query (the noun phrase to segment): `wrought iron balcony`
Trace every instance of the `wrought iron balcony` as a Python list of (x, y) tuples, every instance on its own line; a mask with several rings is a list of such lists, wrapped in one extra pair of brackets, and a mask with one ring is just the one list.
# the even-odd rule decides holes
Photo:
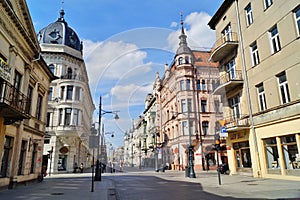
[(16, 121), (31, 118), (29, 117), (30, 103), (30, 99), (7, 81), (2, 81), (2, 83), (0, 83), (0, 116), (5, 118), (4, 119), (4, 124), (7, 125), (14, 123)]
[(241, 116), (229, 116), (225, 118), (225, 125), (228, 131), (235, 131), (239, 130), (248, 129), (250, 125), (248, 116), (244, 115), (239, 115)]
[(238, 44), (238, 39), (237, 33), (233, 32), (230, 32), (218, 39), (215, 43), (211, 51), (212, 52), (210, 58), (211, 61), (216, 62), (217, 62), (223, 59), (237, 48)]
[(234, 89), (235, 88), (242, 86), (244, 82), (243, 79), (242, 75), (242, 71), (240, 70), (235, 70), (234, 72), (230, 71), (231, 72), (227, 72), (221, 75), (220, 74), (219, 81), (220, 85), (212, 92), (215, 94), (223, 94), (228, 92)]

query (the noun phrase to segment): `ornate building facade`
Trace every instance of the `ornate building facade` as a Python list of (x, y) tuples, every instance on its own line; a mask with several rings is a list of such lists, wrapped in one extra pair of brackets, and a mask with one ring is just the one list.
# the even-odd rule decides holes
[(48, 162), (47, 155), (51, 158), (47, 164), (48, 172), (52, 173), (67, 172), (72, 172), (75, 167), (83, 163), (85, 167), (89, 167), (91, 160), (91, 154), (89, 150), (89, 144), (88, 140), (92, 123), (92, 117), (95, 107), (92, 100), (85, 63), (83, 59), (82, 44), (77, 34), (66, 22), (64, 16), (64, 10), (61, 10), (59, 19), (39, 31), (37, 36), (42, 51), (42, 55), (46, 62), (49, 68), (58, 78), (51, 83), (48, 101), (47, 120), (46, 126), (47, 136), (45, 139), (44, 154), (44, 160)]
[(13, 188), (16, 184), (35, 180), (41, 174), (43, 151), (43, 141), (45, 130), (47, 107), (47, 102), (50, 83), (55, 78), (40, 55), (41, 50), (38, 43), (27, 5), (25, 0), (13, 1), (3, 0), (0, 4), (0, 163), (0, 188)]
[[(190, 165), (188, 152), (190, 147), (192, 147), (191, 157), (193, 157), (193, 161), (196, 169), (204, 168), (206, 164), (205, 159), (209, 160), (209, 166), (215, 166), (216, 162), (215, 153), (212, 147), (214, 141), (214, 137), (216, 132), (218, 116), (222, 116), (221, 109), (220, 96), (212, 94), (213, 89), (218, 83), (218, 63), (213, 63), (208, 61), (209, 57), (209, 52), (191, 50), (187, 44), (185, 32), (182, 24), (181, 36), (179, 36), (180, 42), (173, 62), (170, 66), (166, 65), (164, 74), (162, 78), (157, 74), (154, 86), (154, 91), (156, 108), (157, 142), (157, 147), (161, 153), (163, 158), (163, 163), (174, 164), (176, 169), (181, 170)], [(224, 152), (223, 158), (226, 163), (226, 152)]]

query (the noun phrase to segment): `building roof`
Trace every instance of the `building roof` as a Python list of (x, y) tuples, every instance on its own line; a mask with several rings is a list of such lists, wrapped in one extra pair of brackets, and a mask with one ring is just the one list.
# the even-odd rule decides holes
[(209, 25), (211, 29), (215, 30), (215, 27), (216, 25), (220, 20), (223, 16), (224, 14), (234, 1), (235, 0), (224, 0), (224, 1), (220, 7), (211, 19), (208, 24)]
[(82, 51), (82, 44), (76, 32), (70, 27), (68, 25), (64, 18), (64, 14), (65, 14), (64, 10), (60, 10), (60, 16), (57, 20), (41, 30), (39, 32), (37, 36), (40, 44), (44, 43), (49, 44), (62, 44), (70, 47), (76, 50), (81, 51)]

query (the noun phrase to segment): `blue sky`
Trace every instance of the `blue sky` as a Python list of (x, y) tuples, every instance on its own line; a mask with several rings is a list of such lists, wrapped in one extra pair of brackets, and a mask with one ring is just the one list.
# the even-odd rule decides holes
[(215, 39), (215, 33), (206, 26), (211, 17), (222, 4), (223, 0), (199, 0), (195, 1), (173, 0), (146, 0), (142, 1), (134, 0), (91, 0), (87, 1), (77, 0), (64, 0), (63, 5), (61, 0), (27, 0), (28, 5), (36, 32), (56, 20), (62, 7), (65, 12), (65, 19), (68, 23), (78, 34), (84, 45), (84, 57), (89, 77), (89, 83), (96, 108), (93, 118), (97, 121), (99, 101), (99, 96), (102, 95), (103, 110), (111, 111), (119, 110), (120, 120), (114, 121), (112, 115), (108, 114), (104, 115), (102, 120), (105, 125), (105, 132), (115, 132), (115, 138), (106, 136), (107, 140), (115, 146), (123, 145), (124, 133), (132, 127), (132, 121), (144, 112), (144, 101), (147, 93), (151, 93), (156, 71), (162, 76), (165, 63), (171, 64), (179, 42), (180, 12), (182, 10), (184, 25), (188, 39), (188, 44), (193, 49), (203, 49), (207, 50), (213, 46)]

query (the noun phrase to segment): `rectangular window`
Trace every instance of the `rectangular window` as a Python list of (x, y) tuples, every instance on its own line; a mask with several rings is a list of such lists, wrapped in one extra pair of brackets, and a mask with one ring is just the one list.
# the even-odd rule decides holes
[(205, 100), (201, 100), (201, 108), (202, 112), (207, 112), (207, 101)]
[(185, 90), (185, 85), (183, 84), (185, 84), (184, 80), (181, 80), (180, 83), (180, 90), (183, 91)]
[(284, 104), (290, 102), (290, 97), (288, 85), (287, 78), (285, 73), (284, 73), (282, 74), (281, 74), (277, 76), (278, 80), (279, 87), (280, 93), (282, 104)]
[(233, 41), (232, 38), (232, 34), (231, 25), (229, 24), (221, 33), (223, 41), (224, 42)]
[(261, 84), (257, 86), (258, 98), (259, 105), (260, 111), (263, 111), (267, 109), (266, 103), (266, 99), (265, 95), (264, 86), (265, 85)]
[(237, 96), (236, 97), (229, 99), (229, 104), (232, 111), (232, 115), (233, 119), (239, 119), (241, 117), (240, 114), (241, 113), (240, 110), (240, 98), (241, 97)]
[(79, 87), (75, 87), (75, 100), (78, 100), (79, 102), (80, 98), (80, 94), (81, 88)]
[(36, 162), (37, 158), (37, 149), (38, 145), (37, 143), (33, 143), (33, 148), (31, 162), (30, 173), (35, 173)]
[(269, 170), (270, 168), (273, 169), (280, 168), (279, 157), (277, 145), (276, 139), (275, 137), (273, 138), (269, 138), (264, 140), (264, 142), (266, 157)]
[(18, 90), (20, 90), (21, 84), (21, 78), (22, 78), (21, 74), (17, 71), (15, 71), (14, 82), (14, 87)]
[(13, 138), (8, 136), (5, 136), (4, 143), (4, 148), (2, 153), (2, 157), (0, 173), (0, 177), (8, 177), (11, 165), (12, 152), (13, 146)]
[(295, 135), (287, 135), (289, 136), (285, 136), (281, 137), (282, 146), (284, 159), (285, 165), (287, 169), (298, 169), (298, 163), (300, 163), (299, 158), (299, 154)]
[(21, 148), (20, 153), (19, 161), (18, 170), (18, 175), (20, 175), (24, 174), (24, 169), (26, 157), (26, 153), (27, 141), (22, 140)]
[(77, 109), (73, 109), (73, 125), (78, 126), (76, 125), (80, 125), (78, 124), (79, 116), (79, 110)]
[(197, 80), (197, 90), (200, 90), (201, 88), (200, 84), (201, 86), (200, 81), (200, 80)]
[(203, 121), (202, 123), (203, 135), (207, 135), (208, 134), (208, 130), (209, 122), (207, 121)]
[(189, 134), (188, 129), (188, 125), (187, 121), (182, 121), (182, 131), (183, 135), (188, 135)]
[(53, 95), (53, 87), (50, 87), (49, 90), (48, 101), (52, 101)]
[(296, 27), (297, 28), (298, 38), (300, 35), (300, 7), (299, 7), (294, 11), (295, 15)]
[(46, 121), (47, 119), (46, 123), (46, 127), (50, 127), (50, 123), (51, 113), (49, 112), (47, 112), (47, 117)]
[(249, 3), (245, 9), (246, 16), (247, 26), (250, 26), (253, 22), (253, 13), (252, 12), (251, 3)]
[(183, 99), (181, 101), (181, 112), (183, 113), (187, 112), (187, 108), (186, 101), (187, 100)]
[(205, 91), (206, 91), (207, 88), (205, 80), (202, 80), (202, 90)]
[(250, 45), (250, 52), (251, 56), (252, 66), (254, 66), (258, 65), (260, 61), (259, 60), (259, 56), (258, 51), (257, 44), (255, 41), (254, 43)]
[(72, 100), (73, 88), (73, 86), (67, 86), (67, 100)]
[(265, 9), (269, 8), (273, 3), (273, 0), (265, 0)]
[(271, 50), (272, 54), (277, 52), (280, 51), (281, 47), (280, 43), (279, 34), (277, 27), (276, 25), (274, 28), (273, 26), (273, 28), (269, 30), (269, 35), (271, 47)]
[(61, 107), (59, 110), (59, 121), (58, 119), (59, 124), (57, 125), (62, 125), (63, 123), (63, 110)]
[(236, 77), (235, 62), (234, 58), (233, 60), (232, 60), (228, 63), (226, 65), (226, 71), (229, 77), (228, 76), (229, 80), (234, 80)]
[(190, 79), (187, 79), (186, 82), (186, 89), (189, 90), (190, 90), (191, 86), (190, 88)]
[(188, 104), (187, 107), (188, 105), (187, 109), (189, 109), (186, 111), (192, 112), (192, 100), (190, 99), (188, 99)]
[(36, 106), (37, 104), (36, 111), (36, 118), (40, 120), (41, 120), (42, 106), (42, 95), (39, 94), (38, 97), (37, 102)]
[(71, 120), (71, 116), (72, 110), (71, 108), (66, 108), (65, 111), (65, 121), (64, 125), (68, 125), (66, 126), (70, 125)]
[(60, 99), (63, 100), (64, 100), (65, 86), (61, 86)]
[(33, 91), (33, 87), (29, 85), (27, 93), (27, 95), (29, 102), (28, 100), (28, 105), (26, 105), (26, 112), (29, 114), (31, 114), (31, 109), (32, 99)]

